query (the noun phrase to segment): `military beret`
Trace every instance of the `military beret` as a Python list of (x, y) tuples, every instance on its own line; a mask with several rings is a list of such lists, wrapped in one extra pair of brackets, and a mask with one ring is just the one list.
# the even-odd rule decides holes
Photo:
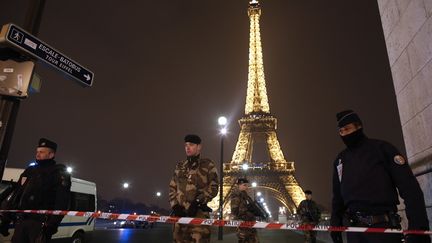
[(345, 110), (336, 114), (337, 122), (337, 126), (340, 128), (348, 124), (353, 123), (357, 123), (362, 124), (362, 122), (357, 114), (352, 110)]
[(248, 183), (250, 182), (245, 178), (240, 178), (237, 180), (237, 184), (241, 184)]
[(201, 139), (198, 135), (190, 134), (188, 135), (186, 135), (184, 139), (185, 143), (188, 142), (196, 144), (201, 144)]
[(303, 192), (307, 195), (312, 195), (312, 191), (310, 190), (306, 190)]
[(39, 140), (38, 147), (44, 147), (49, 148), (55, 151), (57, 150), (57, 144), (54, 142), (48, 139), (44, 138), (40, 138)]

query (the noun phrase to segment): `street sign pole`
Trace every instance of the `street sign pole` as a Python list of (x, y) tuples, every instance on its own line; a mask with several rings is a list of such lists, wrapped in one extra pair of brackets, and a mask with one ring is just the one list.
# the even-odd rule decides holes
[[(39, 60), (63, 73), (68, 77), (74, 79), (84, 86), (91, 87), (94, 77), (94, 73), (80, 64), (55, 49), (37, 38), (36, 36), (38, 32), (46, 0), (32, 0), (26, 18), (26, 30), (13, 24), (7, 24), (1, 27), (0, 32), (0, 61), (10, 61), (11, 65), (19, 66), (19, 70), (24, 70), (23, 73), (19, 73), (11, 82), (16, 85), (9, 87), (0, 86), (0, 92), (6, 92), (0, 94), (0, 176), (2, 177), (7, 160), (20, 100), (10, 96), (26, 97), (27, 93), (27, 85), (32, 75), (35, 61)], [(15, 72), (14, 68), (4, 67), (0, 71), (7, 74)], [(2, 75), (0, 78), (8, 81), (8, 75)]]
[(12, 141), (12, 138), (17, 117), (20, 104), (20, 100), (18, 98), (14, 97), (0, 96), (0, 140), (1, 144), (0, 151), (0, 177), (3, 178), (3, 172), (7, 162), (9, 149)]
[[(0, 95), (0, 178), (4, 177), (3, 176), (4, 169), (6, 166), (8, 155), (12, 140), (15, 125), (19, 109), (20, 104), (20, 100), (15, 97), (11, 97)], [(28, 31), (35, 35), (39, 34), (38, 33), (42, 15), (45, 3), (45, 0), (32, 0), (29, 8), (27, 12), (26, 21), (25, 25)], [(4, 56), (0, 56), (0, 60), (5, 59), (17, 54), (16, 52), (1, 51), (0, 55), (6, 55)]]

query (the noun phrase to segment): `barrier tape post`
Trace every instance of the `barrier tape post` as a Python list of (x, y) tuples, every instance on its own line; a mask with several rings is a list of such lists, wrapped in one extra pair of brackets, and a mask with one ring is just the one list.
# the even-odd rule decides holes
[(432, 231), (414, 230), (401, 230), (386, 228), (351, 227), (339, 227), (320, 225), (312, 227), (312, 225), (301, 225), (297, 223), (273, 223), (249, 221), (229, 220), (208, 219), (184, 217), (159, 216), (147, 215), (123, 214), (100, 212), (63, 211), (61, 210), (0, 210), (0, 213), (29, 213), (36, 214), (57, 215), (98, 218), (102, 219), (117, 220), (119, 219), (124, 220), (145, 221), (152, 222), (168, 223), (172, 224), (177, 223), (183, 224), (216, 226), (231, 227), (239, 227), (263, 229), (277, 229), (284, 230), (307, 231), (313, 230), (314, 231), (325, 231), (329, 232), (333, 231), (342, 232), (353, 232), (376, 233), (386, 233), (409, 234), (432, 235)]

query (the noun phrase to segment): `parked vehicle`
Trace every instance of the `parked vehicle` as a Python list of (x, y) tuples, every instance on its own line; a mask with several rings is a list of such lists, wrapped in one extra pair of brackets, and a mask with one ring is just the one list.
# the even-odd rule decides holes
[[(75, 243), (80, 243), (90, 241), (94, 229), (95, 219), (88, 217), (65, 216), (62, 221), (58, 229), (58, 232), (51, 238), (56, 239), (70, 239), (70, 242)], [(70, 210), (75, 211), (96, 212), (96, 183), (72, 177), (71, 180), (71, 195)], [(5, 168), (3, 178), (0, 184), (0, 200), (6, 197), (11, 188), (15, 185), (24, 169), (10, 168)], [(14, 230), (12, 224), (11, 224), (9, 232), (12, 233), (7, 237), (0, 236), (0, 242), (9, 242)]]

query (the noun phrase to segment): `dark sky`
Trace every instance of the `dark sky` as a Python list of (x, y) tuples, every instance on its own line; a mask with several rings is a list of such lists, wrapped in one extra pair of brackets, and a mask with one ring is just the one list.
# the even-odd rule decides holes
[[(42, 90), (22, 102), (8, 162), (9, 167), (24, 167), (34, 156), (34, 149), (39, 137), (47, 137), (59, 143), (58, 161), (75, 167), (74, 176), (97, 182), (99, 194), (108, 199), (122, 195), (121, 183), (128, 180), (132, 185), (127, 195), (135, 201), (167, 205), (167, 187), (176, 162), (184, 158), (183, 136), (188, 133), (198, 133), (204, 141), (203, 155), (219, 162), (218, 116), (225, 115), (229, 118), (229, 134), (226, 140), (225, 160), (231, 159), (239, 131), (237, 120), (243, 115), (247, 81), (249, 22), (247, 14), (247, 0), (213, 1), (192, 0), (184, 1), (107, 1), (95, 0), (47, 1), (38, 37), (91, 70), (95, 73), (94, 87), (84, 88), (55, 71), (38, 63), (36, 71), (43, 79)], [(316, 201), (328, 206), (331, 199), (331, 163), (343, 145), (336, 132), (335, 113), (346, 108), (354, 108), (363, 119), (366, 133), (371, 137), (387, 139), (403, 150), (403, 144), (396, 102), (376, 0), (354, 1), (313, 1), (269, 0), (262, 2), (261, 32), (263, 44), (265, 72), (271, 112), (278, 118), (278, 137), (286, 159), (295, 162), (296, 176), (302, 187), (313, 190)], [(1, 0), (0, 5), (0, 24), (12, 22), (22, 26), (29, 0)], [(165, 195), (158, 202), (153, 194), (160, 189)]]

